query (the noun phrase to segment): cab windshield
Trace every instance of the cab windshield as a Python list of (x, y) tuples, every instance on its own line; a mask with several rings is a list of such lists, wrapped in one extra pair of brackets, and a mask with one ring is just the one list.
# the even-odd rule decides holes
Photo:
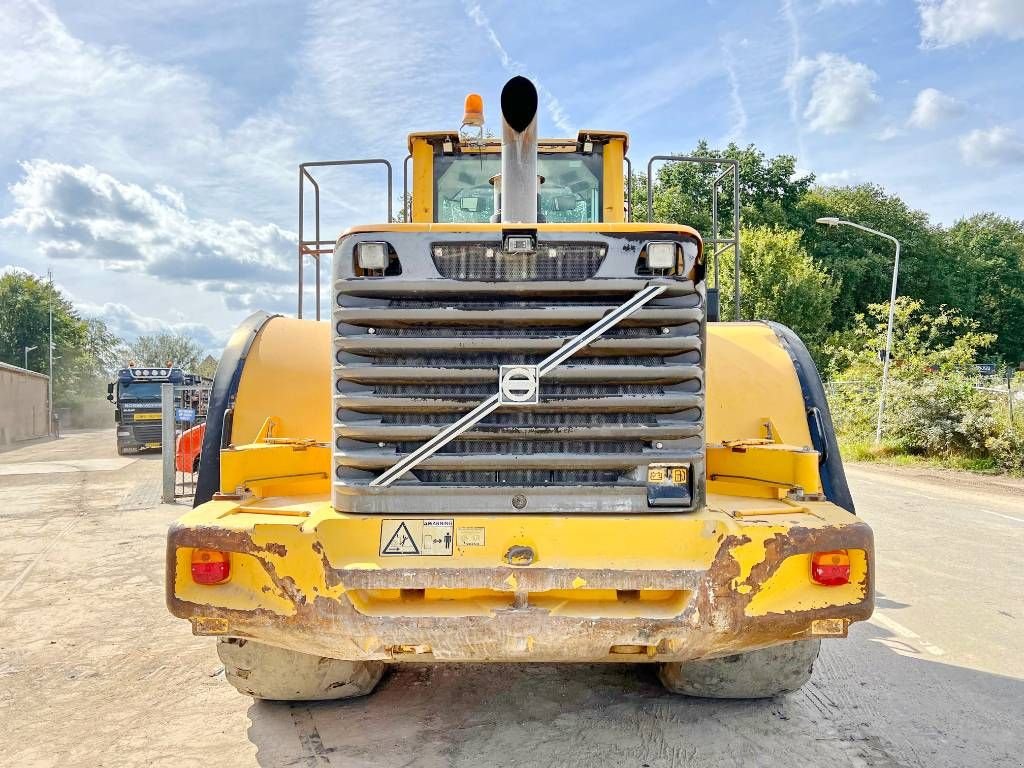
[[(540, 187), (539, 221), (559, 223), (593, 223), (601, 220), (601, 200), (602, 156), (597, 152), (585, 155), (577, 152), (542, 153), (538, 154), (538, 173), (544, 180)], [(475, 153), (454, 155), (437, 155), (434, 159), (435, 185), (435, 221), (442, 223), (488, 223), (494, 213), (493, 190), (490, 179), (500, 173), (500, 153)]]
[(161, 400), (161, 391), (159, 382), (122, 382), (119, 386), (119, 395), (121, 399), (132, 400)]

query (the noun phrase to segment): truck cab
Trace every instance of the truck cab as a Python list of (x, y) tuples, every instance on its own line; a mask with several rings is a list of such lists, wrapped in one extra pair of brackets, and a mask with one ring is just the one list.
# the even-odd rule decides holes
[(186, 376), (181, 369), (171, 366), (156, 367), (132, 365), (118, 370), (116, 380), (108, 385), (108, 400), (114, 404), (114, 418), (116, 426), (117, 449), (119, 456), (149, 449), (160, 449), (162, 444), (161, 407), (161, 385), (165, 383), (183, 384)]

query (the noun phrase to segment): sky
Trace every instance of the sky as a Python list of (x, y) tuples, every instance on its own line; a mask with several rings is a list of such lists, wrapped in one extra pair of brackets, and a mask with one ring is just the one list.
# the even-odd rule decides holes
[[(532, 77), (541, 95), (541, 135), (573, 137), (580, 128), (629, 131), (634, 168), (644, 168), (649, 155), (689, 151), (704, 137), (714, 146), (752, 143), (768, 154), (793, 154), (799, 168), (827, 184), (877, 183), (943, 224), (986, 210), (1024, 220), (1024, 2), (1020, 0), (699, 0), (631, 3), (510, 0), (360, 0), (220, 0), (4, 0), (0, 5), (0, 269), (52, 273), (83, 314), (100, 317), (125, 340), (163, 329), (188, 333), (215, 354), (237, 324), (255, 309), (294, 314), (296, 299), (297, 165), (303, 161), (384, 157), (393, 162), (398, 196), (408, 131), (457, 129), (466, 92), (479, 91), (496, 134), (498, 93), (509, 75)], [(346, 226), (384, 221), (387, 191), (380, 168), (324, 172), (323, 237), (331, 239)]]

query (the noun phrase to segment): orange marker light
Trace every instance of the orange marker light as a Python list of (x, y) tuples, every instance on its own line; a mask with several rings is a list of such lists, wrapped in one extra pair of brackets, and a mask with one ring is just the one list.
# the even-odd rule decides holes
[(836, 551), (817, 552), (812, 555), (811, 566), (811, 578), (815, 583), (825, 586), (836, 586), (849, 583), (851, 570), (850, 565), (850, 558), (847, 550), (834, 550)]
[(205, 549), (193, 549), (191, 556), (191, 574), (195, 583), (205, 585), (219, 584), (227, 581), (230, 576), (230, 561), (228, 553), (220, 551)]
[(464, 111), (463, 125), (470, 125), (480, 127), (484, 125), (483, 102), (482, 98), (479, 94), (473, 93), (466, 95)]

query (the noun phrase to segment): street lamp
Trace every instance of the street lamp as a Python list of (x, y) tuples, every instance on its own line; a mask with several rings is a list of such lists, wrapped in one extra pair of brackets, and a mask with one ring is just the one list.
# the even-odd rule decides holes
[(24, 346), (24, 367), (27, 371), (28, 367), (28, 353), (34, 350), (38, 349), (38, 346)]
[(895, 237), (859, 224), (834, 217), (822, 217), (817, 219), (817, 223), (831, 227), (840, 226), (848, 226), (886, 239), (895, 244), (895, 257), (888, 317), (885, 353), (876, 429), (875, 446), (881, 443), (882, 426), (887, 390), (889, 369), (891, 357), (895, 304), (897, 289), (900, 252), (900, 243)]

